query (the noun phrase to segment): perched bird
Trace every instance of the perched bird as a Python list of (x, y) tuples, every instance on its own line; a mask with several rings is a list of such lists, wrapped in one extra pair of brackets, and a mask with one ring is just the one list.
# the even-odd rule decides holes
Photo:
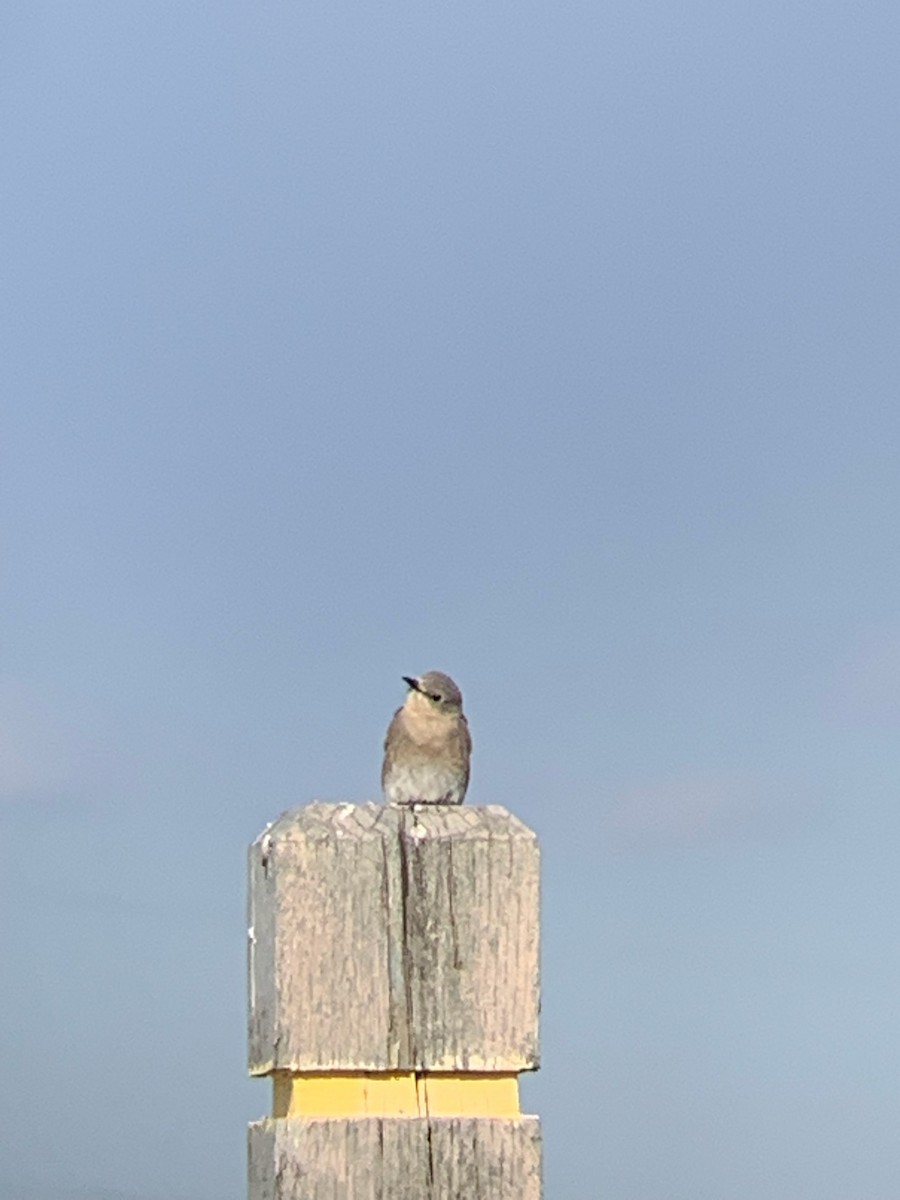
[(430, 671), (420, 677), (402, 677), (410, 689), (402, 707), (397, 710), (387, 730), (382, 777), (383, 794), (388, 804), (461, 804), (467, 790), (470, 768), (471, 739), (466, 718), (462, 710), (462, 694), (451, 677), (437, 671)]

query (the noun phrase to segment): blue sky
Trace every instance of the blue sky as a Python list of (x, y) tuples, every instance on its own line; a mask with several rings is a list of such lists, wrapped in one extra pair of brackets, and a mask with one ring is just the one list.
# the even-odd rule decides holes
[(900, 1175), (900, 873), (897, 869), (900, 700), (898, 126), (900, 11), (889, 3), (347, 3), (31, 3), (7, 5), (2, 24), (3, 231), (0, 480), (3, 544), (0, 687), (0, 932), (3, 950), (0, 1193), (21, 1200), (236, 1200), (244, 1195), (244, 1125), (267, 1110), (268, 1089), (244, 1077), (244, 847), (281, 810), (313, 799), (376, 799), (382, 735), (409, 673), (442, 668), (462, 684), (475, 742), (471, 803), (503, 803), (539, 831), (544, 853), (544, 1069), (523, 1086), (527, 1107), (544, 1118), (547, 1200), (893, 1200)]

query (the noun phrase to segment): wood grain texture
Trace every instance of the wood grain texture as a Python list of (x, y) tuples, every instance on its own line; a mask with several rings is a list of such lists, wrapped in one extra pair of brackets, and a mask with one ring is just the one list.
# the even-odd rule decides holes
[(404, 884), (406, 922), (405, 937), (413, 1064), (417, 1069), (491, 1071), (532, 1069), (538, 1065), (538, 849), (534, 834), (501, 807), (419, 810), (405, 814), (400, 833), (400, 855)]
[(258, 1075), (280, 1070), (522, 1071), (538, 1066), (539, 944), (539, 851), (534, 833), (500, 806), (402, 809), (379, 805), (318, 804), (286, 812), (250, 849), (250, 1071)]
[(541, 1200), (541, 1143), (538, 1119), (524, 1116), (516, 1120), (460, 1118), (423, 1118), (302, 1120), (266, 1120), (249, 1126), (249, 1194), (253, 1200)]
[(396, 812), (379, 806), (315, 804), (283, 814), (250, 849), (250, 1073), (266, 1073), (274, 1068), (307, 1069), (387, 1069), (409, 1051), (399, 1043), (408, 1029), (405, 994), (399, 968), (390, 960), (401, 940), (400, 870)]

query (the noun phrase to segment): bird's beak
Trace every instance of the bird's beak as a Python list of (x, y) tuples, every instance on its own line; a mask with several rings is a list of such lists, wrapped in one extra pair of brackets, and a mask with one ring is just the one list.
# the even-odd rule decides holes
[(402, 678), (404, 682), (408, 685), (411, 690), (419, 691), (419, 683), (416, 678), (403, 676)]

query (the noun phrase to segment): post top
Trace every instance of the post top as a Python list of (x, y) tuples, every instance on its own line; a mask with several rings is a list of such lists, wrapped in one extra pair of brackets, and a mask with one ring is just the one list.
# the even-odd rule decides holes
[(537, 840), (535, 832), (503, 806), (439, 805), (393, 806), (372, 802), (363, 803), (314, 801), (308, 804), (287, 810), (267, 826), (254, 841), (253, 846), (301, 838), (314, 840), (331, 837), (365, 839), (372, 836), (381, 838), (401, 833), (417, 839), (479, 840), (493, 838)]
[(316, 802), (284, 812), (249, 849), (250, 1072), (452, 1072), (507, 1074), (536, 1068), (538, 1060), (539, 963), (539, 848), (536, 834), (501, 806), (393, 806)]

